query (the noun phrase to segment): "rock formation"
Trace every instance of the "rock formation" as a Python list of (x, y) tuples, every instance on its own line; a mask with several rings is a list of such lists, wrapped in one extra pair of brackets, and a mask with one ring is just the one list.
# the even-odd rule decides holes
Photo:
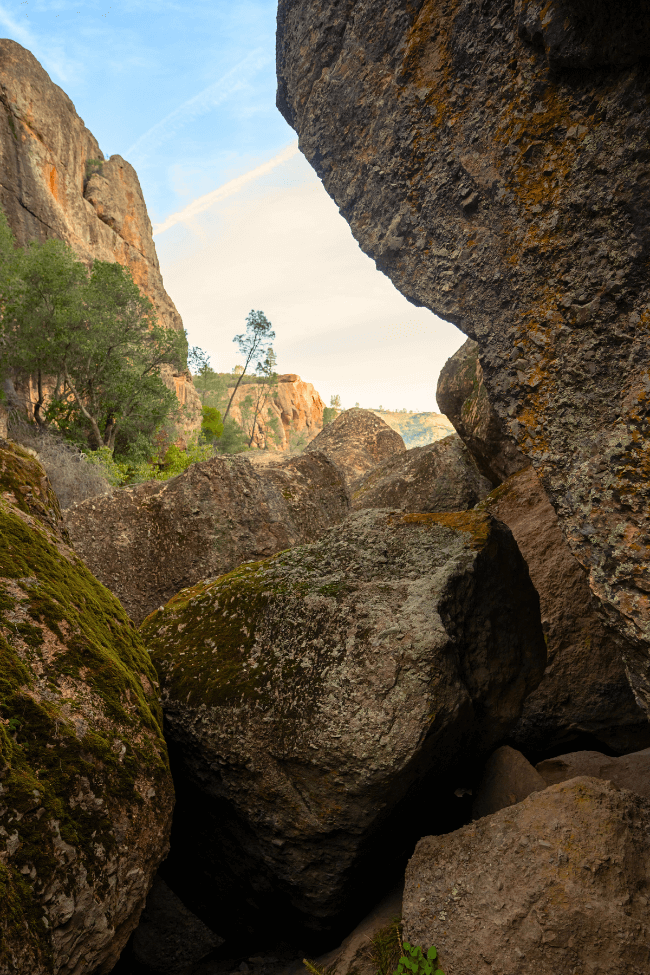
[(648, 933), (650, 802), (608, 782), (582, 777), (552, 787), (443, 837), (427, 836), (419, 842), (407, 869), (403, 906), (404, 938), (416, 945), (437, 945), (440, 965), (447, 975), (489, 975), (496, 971), (505, 975), (541, 975), (622, 970), (628, 975), (645, 975), (650, 968)]
[(538, 792), (546, 789), (547, 783), (543, 776), (530, 764), (522, 753), (508, 746), (501, 746), (491, 755), (486, 763), (481, 779), (476, 790), (472, 808), (472, 818), (478, 819), (513, 805), (522, 801), (534, 792)]
[(396, 455), (404, 453), (406, 449), (401, 436), (380, 418), (370, 411), (357, 408), (352, 408), (341, 413), (306, 447), (306, 452), (321, 451), (342, 471), (349, 486), (354, 489), (359, 478), (383, 462)]
[(407, 412), (377, 411), (371, 410), (402, 436), (406, 447), (411, 448), (428, 445), (446, 437), (454, 432), (454, 427), (448, 418), (441, 414), (434, 412), (411, 413)]
[(423, 0), (414, 4), (399, 0), (280, 0), (278, 14), (278, 106), (299, 135), (301, 146), (362, 247), (410, 300), (455, 323), (478, 344), (483, 378), (494, 410), (534, 465), (556, 509), (569, 546), (588, 572), (590, 587), (631, 648), (626, 661), (636, 694), (650, 710), (650, 577), (650, 492), (647, 415), (650, 386), (647, 329), (650, 313), (647, 264), (650, 239), (649, 71), (645, 45), (650, 19), (645, 5), (615, 10), (603, 0), (589, 4), (556, 0), (542, 7), (524, 0)]
[[(305, 382), (296, 374), (283, 374), (278, 377), (278, 384), (267, 397), (255, 425), (253, 446), (285, 451), (291, 449), (294, 443), (307, 444), (322, 430), (324, 403), (312, 384)], [(259, 387), (255, 384), (241, 384), (234, 397), (230, 415), (246, 432), (252, 424), (252, 417), (247, 421), (242, 412), (242, 403), (250, 395), (254, 407)], [(228, 391), (228, 397), (234, 392), (231, 387)]]
[(524, 697), (539, 680), (546, 660), (537, 597), (510, 532), (498, 522), (475, 513), (400, 515), (372, 511), (356, 513), (319, 540), (185, 590), (145, 621), (141, 630), (160, 675), (166, 728), (178, 796), (171, 855), (163, 876), (201, 918), (224, 918), (229, 934), (279, 918), (286, 929), (330, 933), (363, 914), (419, 832), (422, 821), (444, 827), (459, 775), (507, 733), (519, 714)]
[(480, 474), (469, 452), (459, 437), (454, 434), (427, 446), (413, 448), (397, 455), (374, 468), (362, 478), (356, 481), (352, 496), (352, 510), (371, 508), (392, 508), (413, 512), (459, 511), (471, 508), (488, 495), (492, 486), (488, 480)]
[(68, 546), (58, 506), (41, 466), (28, 454), (5, 440), (0, 445), (0, 974), (109, 973), (137, 922), (155, 871), (167, 852), (173, 797), (154, 668), (142, 642), (116, 599), (102, 587)]
[(149, 482), (105, 496), (93, 498), (66, 509), (65, 520), (73, 544), (90, 569), (120, 600), (131, 617), (138, 622), (185, 587), (236, 568), (244, 562), (264, 558), (286, 548), (315, 539), (322, 530), (342, 520), (349, 512), (349, 498), (341, 472), (321, 453), (310, 453), (286, 462), (255, 469), (244, 456), (218, 457), (190, 466), (184, 473), (166, 482)]
[(530, 463), (528, 459), (521, 453), (512, 436), (508, 434), (489, 401), (478, 356), (478, 348), (475, 342), (469, 340), (447, 361), (440, 374), (437, 389), (437, 399), (459, 435), (470, 451), (481, 472), (496, 486)]
[[(19, 245), (52, 237), (64, 240), (87, 264), (93, 260), (116, 261), (128, 267), (141, 290), (151, 299), (162, 325), (182, 331), (182, 320), (164, 287), (152, 235), (152, 229), (136, 172), (119, 154), (105, 160), (97, 142), (77, 114), (70, 99), (51, 79), (33, 55), (13, 40), (0, 39), (0, 202)], [(188, 372), (174, 376), (169, 367), (162, 376), (189, 411), (188, 428), (200, 426), (200, 402)]]
[(547, 785), (554, 785), (579, 776), (586, 776), (611, 781), (614, 785), (650, 799), (650, 748), (620, 757), (610, 757), (597, 752), (585, 751), (571, 753), (544, 760), (537, 765), (537, 771), (542, 777)]
[(572, 554), (560, 529), (557, 517), (533, 469), (529, 467), (514, 475), (483, 502), (482, 506), (510, 528), (527, 563), (531, 578), (539, 594), (542, 619), (548, 645), (548, 666), (541, 684), (526, 700), (521, 717), (509, 741), (530, 756), (536, 756), (577, 740), (598, 748), (597, 742), (616, 752), (633, 751), (650, 745), (650, 726), (645, 711), (638, 706), (626, 677), (623, 660), (631, 651), (625, 637), (608, 624), (590, 590), (586, 572)]

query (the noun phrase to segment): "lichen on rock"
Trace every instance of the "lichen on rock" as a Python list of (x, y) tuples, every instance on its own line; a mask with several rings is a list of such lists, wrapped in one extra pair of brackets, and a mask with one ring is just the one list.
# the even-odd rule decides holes
[(6, 441), (0, 442), (0, 465), (3, 494), (0, 504), (0, 887), (0, 973), (109, 972), (136, 923), (154, 873), (167, 848), (173, 795), (156, 688), (157, 679), (142, 641), (116, 600), (90, 573), (55, 529), (60, 515), (55, 506), (45, 511), (51, 492), (40, 464)]
[[(546, 654), (536, 594), (508, 529), (481, 513), (405, 514), (383, 510), (357, 513), (310, 545), (301, 546), (185, 590), (146, 620), (141, 629), (160, 675), (165, 721), (179, 799), (166, 880), (202, 919), (226, 917), (229, 930), (242, 929), (252, 917), (279, 916), (297, 931), (333, 932), (355, 915), (394, 866), (419, 823), (418, 802), (429, 824), (447, 816), (444, 800), (430, 804), (433, 789), (454, 791), (449, 782), (500, 739), (517, 719), (523, 700), (541, 677)], [(201, 863), (201, 884), (196, 881), (196, 863)]]

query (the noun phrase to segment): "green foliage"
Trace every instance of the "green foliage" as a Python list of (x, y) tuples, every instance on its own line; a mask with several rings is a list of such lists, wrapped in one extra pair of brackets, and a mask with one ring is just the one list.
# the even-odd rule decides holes
[(3, 302), (0, 323), (0, 377), (34, 378), (38, 392), (33, 415), (40, 427), (55, 426), (70, 440), (88, 444), (93, 450), (104, 446), (114, 450), (119, 435), (121, 453), (141, 432), (152, 436), (161, 423), (180, 415), (176, 395), (165, 386), (158, 368), (165, 363), (181, 368), (185, 357), (185, 336), (159, 326), (150, 301), (141, 294), (128, 269), (117, 263), (96, 261), (89, 271), (62, 241), (50, 239), (42, 243), (32, 243), (25, 251), (15, 248), (4, 214), (0, 213), (0, 293)]
[[(275, 365), (275, 355), (269, 345), (275, 337), (271, 324), (262, 311), (251, 310), (246, 321), (246, 331), (233, 338), (245, 360), (243, 368), (228, 402), (224, 416), (224, 422), (228, 417), (234, 397), (249, 366), (256, 356), (266, 354), (266, 358), (263, 363), (258, 360), (257, 369), (269, 366), (269, 372), (272, 373)], [(268, 360), (271, 353), (272, 359)]]
[(395, 916), (388, 925), (378, 931), (371, 937), (368, 949), (368, 955), (378, 975), (393, 975), (403, 951), (401, 937), (401, 917)]
[(330, 406), (339, 409), (341, 408), (341, 399), (339, 394), (335, 394), (330, 397)]
[(237, 454), (248, 450), (247, 438), (242, 430), (236, 422), (231, 418), (227, 418), (223, 424), (223, 434), (214, 445), (216, 452), (220, 454)]
[(196, 435), (188, 443), (184, 450), (173, 444), (166, 451), (163, 463), (162, 469), (156, 477), (161, 480), (165, 480), (180, 474), (192, 464), (206, 460), (213, 456), (213, 449), (210, 444), (202, 443)]
[(203, 437), (206, 441), (211, 442), (218, 439), (222, 436), (224, 429), (220, 411), (214, 407), (204, 406), (202, 409), (202, 424), (201, 429)]
[(336, 418), (338, 411), (335, 407), (325, 407), (323, 411), (323, 426), (327, 425), (333, 421)]
[(101, 175), (103, 172), (104, 159), (93, 159), (95, 158), (86, 160), (85, 169), (85, 179), (89, 180), (92, 175), (97, 174)]
[(404, 954), (400, 957), (397, 969), (394, 975), (445, 975), (442, 970), (434, 966), (437, 956), (437, 949), (433, 946), (428, 949), (425, 955), (420, 947), (412, 946), (407, 942), (403, 943)]
[(288, 439), (289, 441), (289, 449), (293, 452), (302, 453), (308, 441), (307, 432), (303, 430), (303, 431), (290, 430)]

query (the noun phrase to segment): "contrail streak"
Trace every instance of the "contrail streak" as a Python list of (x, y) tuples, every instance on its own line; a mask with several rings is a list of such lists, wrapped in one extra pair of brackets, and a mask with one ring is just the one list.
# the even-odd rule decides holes
[(154, 228), (153, 235), (157, 236), (178, 223), (189, 219), (203, 212), (216, 203), (235, 194), (247, 184), (259, 178), (290, 159), (298, 153), (298, 144), (296, 140), (275, 157), (252, 170), (224, 184), (213, 191), (196, 199), (183, 210), (171, 215), (161, 224)]
[(269, 62), (269, 56), (261, 47), (252, 52), (221, 78), (186, 101), (141, 135), (125, 153), (125, 158), (142, 157), (170, 137), (189, 121), (201, 115), (225, 101), (234, 93), (248, 86), (252, 75)]

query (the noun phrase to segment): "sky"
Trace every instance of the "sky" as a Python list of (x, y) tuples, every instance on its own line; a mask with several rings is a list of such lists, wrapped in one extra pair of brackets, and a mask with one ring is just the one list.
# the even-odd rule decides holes
[(72, 101), (106, 157), (119, 153), (137, 169), (152, 224), (165, 287), (183, 318), (190, 343), (206, 350), (216, 371), (230, 371), (240, 359), (231, 339), (244, 330), (248, 311), (262, 309), (273, 324), (279, 372), (294, 372), (315, 386), (327, 404), (338, 393), (344, 406), (436, 411), (435, 391), (439, 369), (465, 338), (455, 327), (410, 304), (360, 250), (339, 211), (298, 149), (297, 138), (275, 107), (275, 0), (127, 0), (76, 0), (0, 0), (0, 36), (10, 37), (29, 49)]

